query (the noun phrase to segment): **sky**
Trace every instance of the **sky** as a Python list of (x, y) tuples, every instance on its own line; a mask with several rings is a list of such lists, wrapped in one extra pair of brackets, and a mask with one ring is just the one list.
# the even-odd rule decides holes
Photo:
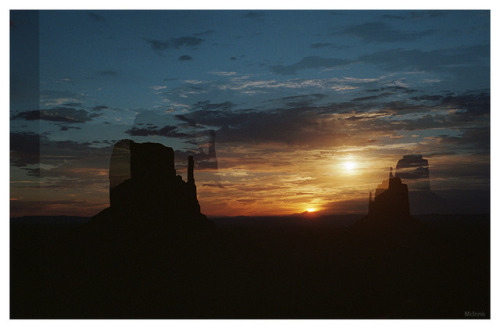
[[(108, 169), (113, 144), (122, 139), (161, 143), (176, 150), (176, 171), (186, 179), (186, 158), (193, 154), (196, 160), (195, 177), (202, 212), (210, 216), (263, 215), (281, 215), (313, 211), (329, 213), (366, 213), (368, 196), (405, 154), (422, 154), (429, 162), (432, 190), (443, 196), (452, 196), (489, 195), (490, 181), (490, 11), (302, 11), (219, 11), (95, 11), (10, 11), (11, 52), (10, 109), (11, 216), (36, 215), (93, 216), (108, 206)], [(208, 152), (211, 145), (215, 147), (216, 158)]]

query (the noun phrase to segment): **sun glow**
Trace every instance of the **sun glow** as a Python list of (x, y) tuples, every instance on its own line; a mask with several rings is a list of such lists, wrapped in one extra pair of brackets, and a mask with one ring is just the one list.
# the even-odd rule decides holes
[(347, 161), (343, 162), (343, 167), (346, 172), (350, 174), (353, 174), (355, 171), (357, 167), (357, 163), (349, 160), (350, 161)]
[(318, 210), (315, 208), (307, 208), (306, 211), (309, 212), (314, 212)]

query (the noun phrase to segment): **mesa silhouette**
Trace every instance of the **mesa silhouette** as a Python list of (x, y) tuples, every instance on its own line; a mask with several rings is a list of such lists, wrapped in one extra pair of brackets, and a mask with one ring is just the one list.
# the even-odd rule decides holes
[(110, 207), (102, 211), (91, 219), (90, 225), (109, 225), (120, 226), (133, 224), (154, 230), (205, 230), (213, 228), (213, 224), (200, 210), (194, 177), (194, 160), (192, 155), (188, 157), (187, 181), (183, 180), (181, 176), (176, 174), (173, 149), (158, 143), (138, 143), (127, 139), (117, 142), (114, 146), (110, 163), (109, 175), (110, 185), (109, 189)]
[(410, 207), (408, 185), (402, 182), (401, 177), (394, 177), (391, 166), (388, 180), (383, 181), (377, 188), (373, 200), (371, 191), (368, 202), (368, 214), (357, 222), (353, 227), (356, 232), (368, 234), (371, 237), (389, 234), (393, 237), (402, 237), (408, 234), (415, 235), (426, 228), (410, 214)]

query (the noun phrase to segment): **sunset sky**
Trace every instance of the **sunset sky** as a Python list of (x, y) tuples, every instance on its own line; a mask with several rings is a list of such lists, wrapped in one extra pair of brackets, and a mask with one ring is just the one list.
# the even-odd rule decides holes
[[(273, 215), (300, 213), (307, 210), (331, 213), (366, 213), (368, 196), (405, 154), (421, 154), (429, 161), (432, 190), (444, 196), (486, 192), (490, 186), (490, 11), (321, 11), (73, 11), (11, 12), (11, 126), (11, 216), (36, 215), (60, 215), (91, 216), (108, 206), (108, 169), (113, 143), (126, 138), (139, 142), (157, 142), (176, 149), (177, 172), (186, 179), (186, 157), (190, 154), (199, 159), (195, 175), (202, 212), (208, 216)], [(206, 166), (207, 142), (214, 131), (218, 170)]]

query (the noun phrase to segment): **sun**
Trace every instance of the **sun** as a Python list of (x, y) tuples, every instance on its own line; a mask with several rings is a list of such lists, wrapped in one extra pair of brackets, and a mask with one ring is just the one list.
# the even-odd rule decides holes
[(318, 210), (315, 208), (307, 208), (306, 211), (309, 212), (314, 212)]
[(355, 170), (357, 167), (357, 163), (353, 161), (347, 161), (343, 162), (343, 167), (346, 172), (351, 174), (355, 172)]

